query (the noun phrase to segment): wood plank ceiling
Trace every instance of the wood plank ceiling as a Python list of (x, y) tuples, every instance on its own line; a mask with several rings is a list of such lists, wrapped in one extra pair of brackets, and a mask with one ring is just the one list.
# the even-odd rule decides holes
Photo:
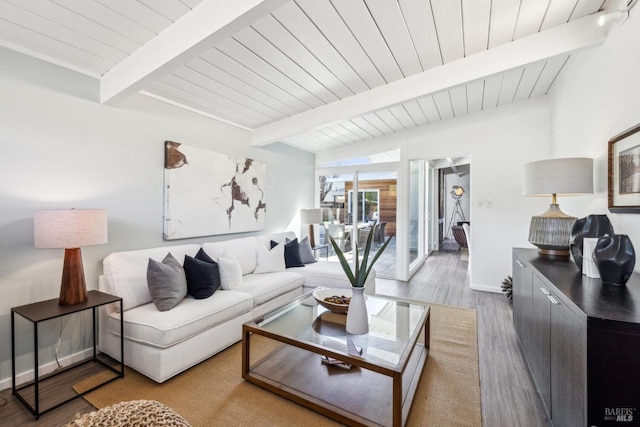
[[(538, 48), (550, 42), (542, 36), (556, 29), (552, 44), (588, 31), (599, 32), (596, 25), (571, 24), (584, 18), (625, 8), (636, 2), (625, 0), (301, 0), (287, 1), (241, 0), (0, 0), (0, 44), (100, 79), (108, 79), (115, 69), (135, 60), (143, 63), (154, 38), (169, 46), (174, 40), (191, 37), (186, 20), (213, 11), (225, 12), (241, 3), (249, 10), (264, 7), (248, 20), (230, 18), (231, 31), (209, 39), (210, 46), (194, 42), (192, 53), (163, 60), (163, 66), (144, 74), (138, 89), (142, 93), (254, 131), (255, 145), (281, 141), (312, 153), (507, 104), (546, 94), (574, 51), (597, 45), (604, 40), (595, 36), (561, 49)], [(528, 55), (507, 48), (520, 40), (529, 50), (551, 52)], [(433, 82), (439, 70), (444, 74), (462, 75), (451, 83)], [(416, 91), (404, 94), (412, 79), (430, 81), (429, 89), (416, 84)], [(524, 56), (496, 68), (505, 56)], [(403, 96), (391, 96), (392, 92), (402, 92)], [(172, 28), (179, 34), (167, 36)]]

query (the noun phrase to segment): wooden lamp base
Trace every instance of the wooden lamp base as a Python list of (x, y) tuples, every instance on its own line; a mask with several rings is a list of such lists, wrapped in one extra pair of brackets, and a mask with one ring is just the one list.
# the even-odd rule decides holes
[(65, 249), (63, 270), (59, 302), (60, 305), (71, 305), (80, 303), (86, 301), (88, 298), (84, 273), (81, 252), (80, 248)]
[(309, 237), (310, 245), (313, 249), (315, 246), (315, 239), (314, 226), (313, 224), (309, 224)]

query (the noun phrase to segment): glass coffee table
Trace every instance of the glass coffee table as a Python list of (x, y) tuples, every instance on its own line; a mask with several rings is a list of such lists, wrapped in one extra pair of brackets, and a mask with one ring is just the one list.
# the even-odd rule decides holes
[(243, 325), (242, 352), (242, 374), (244, 379), (348, 425), (383, 426), (401, 426), (405, 424), (418, 382), (429, 353), (429, 306), (420, 303), (368, 295), (366, 301), (369, 317), (369, 333), (364, 335), (352, 335), (345, 332), (346, 314), (334, 313), (317, 304), (310, 292), (286, 305)]

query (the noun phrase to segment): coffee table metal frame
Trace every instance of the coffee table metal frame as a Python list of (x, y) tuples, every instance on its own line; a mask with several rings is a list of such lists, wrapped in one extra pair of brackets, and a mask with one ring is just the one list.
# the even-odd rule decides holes
[[(388, 425), (370, 419), (366, 413), (356, 413), (346, 410), (338, 402), (328, 402), (326, 397), (315, 396), (313, 392), (299, 390), (274, 378), (263, 370), (259, 372), (255, 368), (266, 360), (276, 365), (280, 376), (288, 363), (287, 358), (269, 361), (269, 358), (282, 357), (280, 351), (275, 351), (252, 364), (251, 355), (251, 339), (253, 335), (260, 335), (287, 345), (279, 348), (290, 346), (292, 351), (306, 350), (317, 355), (332, 357), (351, 365), (356, 370), (367, 370), (390, 378), (392, 383), (391, 402), (392, 412), (389, 425), (403, 426), (406, 421), (420, 376), (427, 359), (429, 350), (430, 314), (428, 305), (415, 302), (385, 297), (369, 297), (367, 305), (370, 299), (423, 307), (421, 314), (409, 336), (404, 351), (395, 365), (367, 359), (366, 355), (362, 357), (337, 350), (301, 337), (268, 329), (268, 324), (282, 315), (301, 306), (316, 305), (310, 292), (290, 303), (243, 325), (242, 350), (242, 376), (246, 380), (345, 424), (355, 426), (369, 426)], [(355, 393), (360, 392), (361, 399), (371, 399), (370, 384), (365, 381), (361, 385), (361, 390), (351, 390)], [(312, 381), (340, 381), (340, 376), (330, 374), (314, 376)], [(352, 338), (356, 341), (360, 336), (352, 336), (344, 332), (348, 341)], [(327, 313), (324, 308), (317, 306), (317, 314)], [(339, 367), (327, 366), (325, 371), (340, 369)], [(307, 334), (312, 325), (302, 325)], [(381, 406), (389, 403), (380, 401)], [(317, 371), (317, 366), (310, 366)], [(424, 341), (419, 342), (423, 335)], [(406, 392), (403, 397), (403, 387)], [(408, 384), (402, 383), (408, 380)], [(351, 375), (347, 372), (342, 374)]]

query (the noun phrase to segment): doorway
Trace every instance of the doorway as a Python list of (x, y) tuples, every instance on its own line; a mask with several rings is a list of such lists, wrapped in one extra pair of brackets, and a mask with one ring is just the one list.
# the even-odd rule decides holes
[(471, 166), (468, 158), (460, 158), (456, 159), (448, 158), (445, 165), (438, 169), (438, 198), (439, 202), (438, 223), (439, 251), (458, 252), (463, 249), (468, 249), (468, 243), (462, 227), (464, 223), (470, 224), (470, 174)]

